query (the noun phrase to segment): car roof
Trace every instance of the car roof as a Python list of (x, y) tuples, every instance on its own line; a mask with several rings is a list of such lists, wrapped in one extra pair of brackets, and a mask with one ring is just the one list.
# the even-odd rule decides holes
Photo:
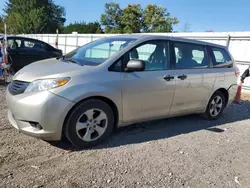
[[(47, 43), (41, 40), (28, 37), (15, 35), (7, 35), (7, 38), (11, 38), (24, 39), (34, 40), (39, 41), (45, 43)], [(4, 38), (4, 35), (0, 35), (0, 39)]]
[(162, 39), (181, 42), (186, 42), (198, 44), (204, 45), (208, 45), (216, 47), (225, 48), (225, 46), (213, 43), (202, 41), (194, 39), (190, 39), (182, 37), (178, 37), (168, 36), (157, 34), (119, 34), (121, 35), (109, 36), (105, 37), (108, 38), (130, 38), (140, 40), (144, 39), (145, 40), (153, 40)]
[[(21, 39), (25, 39), (29, 40), (38, 41), (42, 43), (46, 44), (53, 48), (54, 48), (54, 47), (47, 43), (41, 40), (27, 37), (23, 36), (13, 35), (7, 35), (7, 39), (8, 38), (12, 39), (11, 38)], [(0, 39), (3, 39), (4, 37), (4, 35), (0, 35)]]
[[(41, 40), (28, 37), (15, 35), (7, 35), (7, 38), (15, 38), (24, 39), (35, 40), (43, 42), (45, 41), (41, 41)], [(0, 38), (4, 38), (4, 35), (1, 35)]]
[[(7, 38), (12, 37), (10, 38), (15, 37), (19, 37), (15, 35), (7, 35)], [(2, 34), (1, 33), (0, 38), (4, 38), (4, 36), (6, 35)]]
[[(162, 39), (181, 42), (186, 42), (198, 44), (204, 45), (208, 45), (216, 47), (225, 48), (225, 46), (213, 43), (202, 41), (194, 39), (190, 39), (182, 37), (178, 37), (168, 36), (157, 34), (144, 34), (140, 33), (142, 34), (119, 34), (111, 36), (107, 36), (103, 38), (117, 38), (115, 39), (123, 38), (141, 40), (153, 40)], [(35, 40), (40, 41), (47, 44), (46, 42), (36, 39), (23, 36), (9, 35), (7, 35), (7, 38), (20, 38), (24, 39)], [(0, 35), (0, 39), (4, 37), (4, 35)]]

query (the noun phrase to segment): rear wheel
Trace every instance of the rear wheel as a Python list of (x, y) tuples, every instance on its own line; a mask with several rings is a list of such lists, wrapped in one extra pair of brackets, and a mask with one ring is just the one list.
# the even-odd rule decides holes
[(215, 120), (219, 118), (223, 112), (224, 109), (226, 105), (226, 102), (225, 97), (222, 92), (218, 91), (216, 91), (210, 99), (206, 109), (206, 111), (203, 115), (203, 117), (209, 120)]
[(64, 130), (65, 135), (70, 142), (74, 145), (81, 148), (91, 147), (98, 144), (103, 141), (107, 139), (111, 134), (113, 130), (114, 124), (114, 115), (112, 110), (110, 106), (104, 102), (100, 100), (89, 100), (83, 102), (72, 111), (65, 125)]

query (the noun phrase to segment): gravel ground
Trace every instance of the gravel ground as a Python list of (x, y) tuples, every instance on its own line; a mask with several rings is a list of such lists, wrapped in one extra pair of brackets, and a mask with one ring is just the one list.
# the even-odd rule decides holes
[(43, 141), (32, 138), (19, 133), (8, 123), (6, 116), (6, 104), (4, 96), (5, 87), (0, 86), (1, 93), (0, 104), (0, 188), (22, 187), (27, 188), (40, 187), (57, 188), (66, 187), (120, 187), (198, 187), (217, 187), (224, 188), (249, 187), (250, 183), (250, 104), (246, 99), (239, 104), (235, 104), (228, 106), (220, 120), (211, 122), (202, 119), (198, 116), (189, 116), (145, 123), (130, 126), (117, 130), (111, 138), (106, 142), (99, 146), (89, 150), (76, 151), (69, 143), (65, 142), (56, 147), (49, 144)]

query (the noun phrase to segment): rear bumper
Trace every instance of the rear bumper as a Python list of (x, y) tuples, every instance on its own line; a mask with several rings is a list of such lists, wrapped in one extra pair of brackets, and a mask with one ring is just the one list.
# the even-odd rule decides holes
[(234, 100), (236, 96), (238, 87), (238, 85), (236, 84), (232, 85), (231, 85), (228, 90), (229, 97), (228, 98), (228, 104), (231, 104)]
[[(73, 107), (74, 103), (68, 100), (51, 93), (47, 91), (35, 93), (25, 93), (17, 95), (11, 95), (8, 90), (6, 96), (8, 108), (9, 108), (8, 113), (8, 117), (9, 121), (12, 125), (14, 127), (24, 134), (41, 139), (50, 141), (57, 140), (61, 140), (62, 129), (65, 118), (70, 109)], [(40, 128), (35, 127), (33, 123), (39, 124)]]

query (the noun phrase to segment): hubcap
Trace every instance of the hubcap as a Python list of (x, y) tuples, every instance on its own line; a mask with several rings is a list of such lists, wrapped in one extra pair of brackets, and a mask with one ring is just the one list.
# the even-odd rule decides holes
[(84, 141), (89, 142), (96, 140), (101, 137), (104, 133), (107, 127), (108, 121), (107, 115), (101, 110), (99, 109), (90, 109), (83, 113), (83, 114), (78, 120), (76, 126), (76, 130), (78, 137)]
[(220, 96), (216, 96), (212, 101), (210, 105), (210, 114), (214, 117), (218, 115), (221, 111), (223, 106), (223, 101), (221, 97)]

